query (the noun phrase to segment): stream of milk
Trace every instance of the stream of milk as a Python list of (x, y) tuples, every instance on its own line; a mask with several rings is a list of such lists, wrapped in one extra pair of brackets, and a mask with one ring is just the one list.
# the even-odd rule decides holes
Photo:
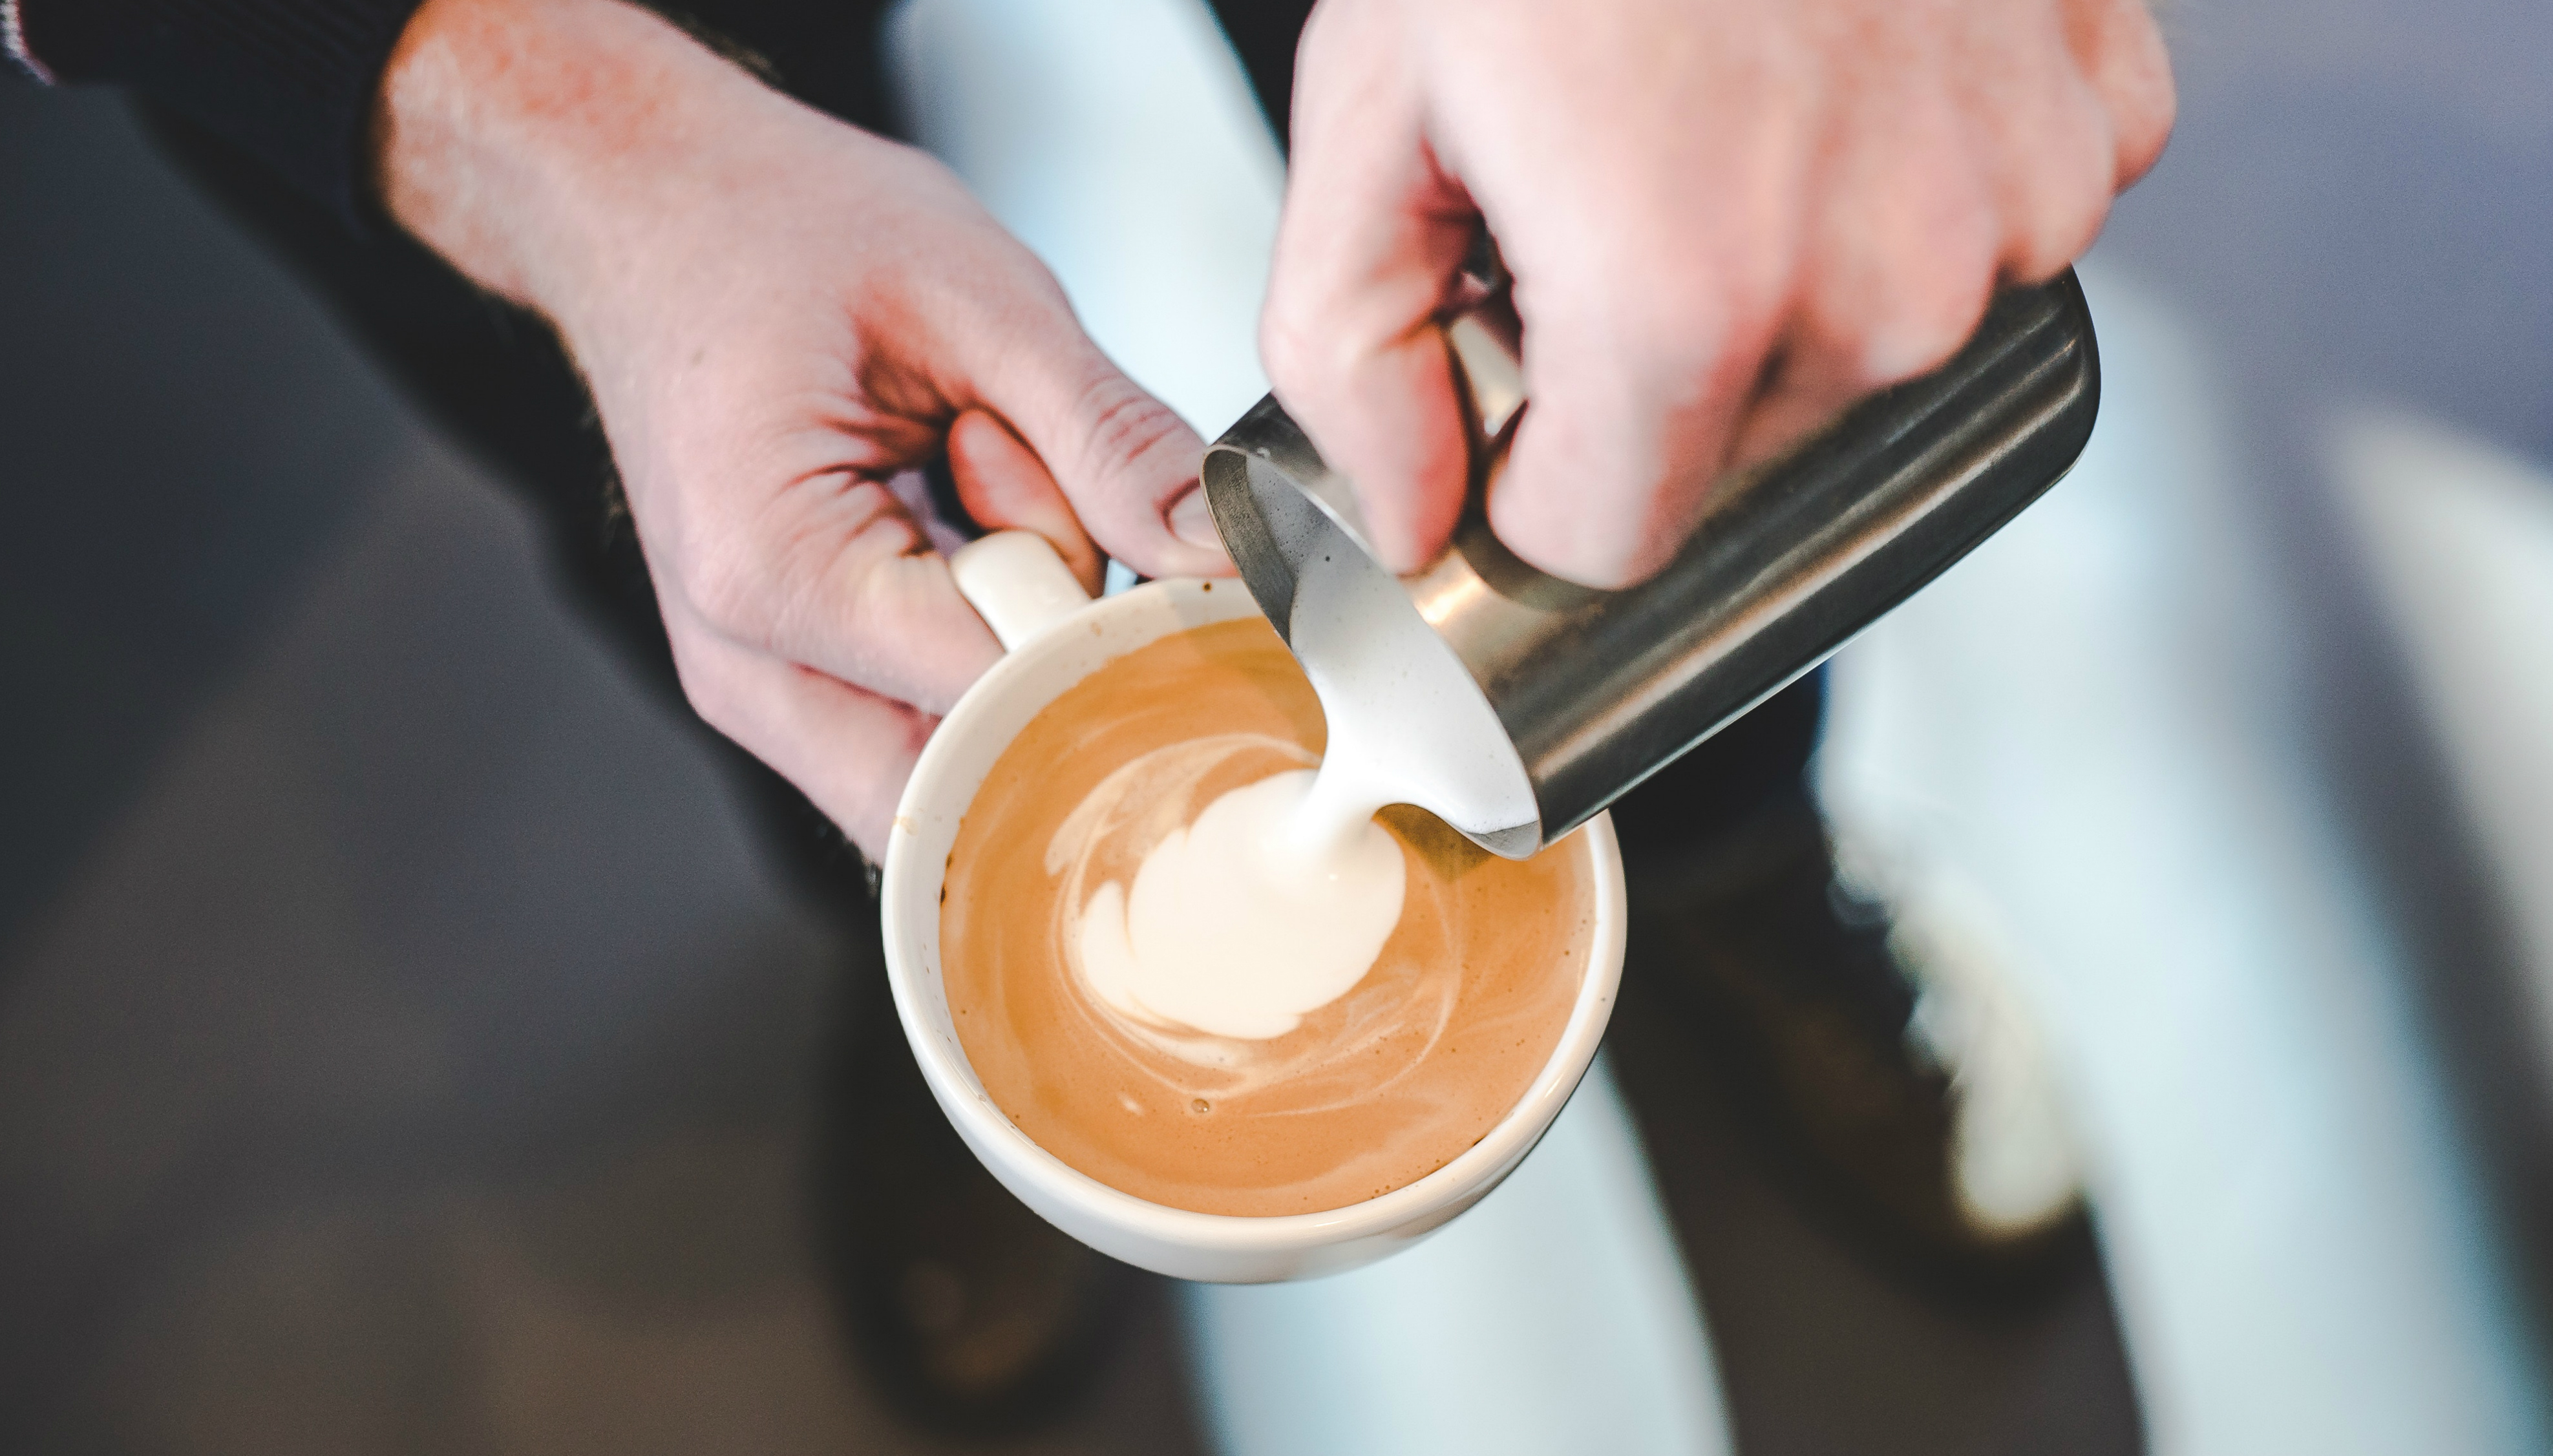
[[(1082, 973), (1101, 997), (1128, 1014), (1227, 1037), (1262, 1040), (1289, 1033), (1306, 1015), (1351, 990), (1371, 968), (1400, 917), (1406, 875), (1398, 843), (1374, 816), (1391, 803), (1417, 804), (1460, 830), (1486, 833), (1533, 822), (1537, 812), (1520, 760), (1497, 719), (1446, 645), (1431, 633), (1389, 634), (1372, 627), (1408, 609), (1394, 580), (1358, 563), (1318, 558), (1302, 573), (1289, 633), (1324, 709), (1329, 742), (1320, 769), (1283, 772), (1227, 793), (1150, 850), (1129, 885), (1104, 884), (1083, 909), (1076, 944)], [(1413, 659), (1412, 648), (1440, 653), (1443, 660)]]

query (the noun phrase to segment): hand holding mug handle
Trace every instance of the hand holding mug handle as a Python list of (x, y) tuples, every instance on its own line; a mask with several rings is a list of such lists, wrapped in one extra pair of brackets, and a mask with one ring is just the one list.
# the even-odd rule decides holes
[(949, 557), (949, 569), (958, 592), (985, 621), (1006, 652), (1014, 651), (1073, 616), (1092, 601), (1051, 542), (1033, 530), (1012, 529), (993, 532), (962, 547)]

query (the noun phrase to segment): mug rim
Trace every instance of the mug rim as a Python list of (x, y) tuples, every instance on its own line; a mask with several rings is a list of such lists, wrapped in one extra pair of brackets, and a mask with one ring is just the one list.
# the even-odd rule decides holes
[[(950, 1020), (941, 968), (925, 955), (921, 920), (930, 920), (934, 947), (947, 857), (923, 853), (922, 805), (972, 747), (973, 725), (1018, 695), (1063, 644), (1064, 628), (1099, 631), (1107, 620), (1143, 613), (1235, 582), (1184, 578), (1159, 580), (1091, 602), (1003, 656), (962, 696), (926, 742), (898, 805), (882, 871), (880, 905), (887, 973), (902, 1027), (937, 1100), (971, 1145), (997, 1144), (1013, 1157), (1015, 1170), (1089, 1219), (1197, 1251), (1259, 1254), (1308, 1251), (1410, 1227), (1484, 1189), (1519, 1163), (1552, 1123), (1592, 1064), (1618, 990), (1628, 917), (1622, 867), (1610, 815), (1600, 815), (1578, 830), (1594, 868), (1593, 928), (1581, 984), (1559, 1038), (1527, 1087), (1477, 1142), (1432, 1172), (1378, 1196), (1318, 1212), (1264, 1215), (1210, 1213), (1155, 1202), (1113, 1186), (1065, 1163), (1017, 1126), (981, 1085), (955, 1037), (927, 1035), (934, 1000), (939, 1020)], [(1107, 663), (1179, 630), (1257, 614), (1249, 594), (1234, 591), (1244, 610), (1172, 624), (1108, 654), (1083, 672), (1038, 696), (1031, 717)], [(980, 776), (952, 815), (960, 821), (983, 784)], [(1016, 732), (991, 751), (986, 776)]]

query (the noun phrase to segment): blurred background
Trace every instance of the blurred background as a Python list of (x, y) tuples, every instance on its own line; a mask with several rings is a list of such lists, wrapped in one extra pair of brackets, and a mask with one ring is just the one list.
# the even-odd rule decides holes
[[(528, 519), (485, 472), (415, 418), (297, 284), (161, 165), (119, 96), (0, 82), (0, 1445), (27, 1451), (1273, 1451), (1427, 1448), (1473, 1408), (1505, 1434), (1471, 1450), (2527, 1452), (2553, 1441), (2553, 11), (2517, 0), (2259, 0), (2166, 11), (2183, 96), (2179, 132), (2082, 269), (2103, 336), (2105, 411), (2086, 460), (2041, 506), (1838, 658), (1823, 790), (1836, 822), (1992, 911), (2090, 1141), (2103, 1266), (2027, 1308), (1944, 1302), (1864, 1264), (1761, 1167), (1688, 1055), (1627, 985), (1608, 1063), (1543, 1155), (1456, 1233), (1376, 1273), (1264, 1298), (1159, 1286), (1092, 1392), (1052, 1431), (977, 1447), (905, 1424), (848, 1349), (827, 1272), (829, 1061), (852, 1034), (844, 939), (771, 872), (695, 733), (642, 692), (554, 592)], [(911, 124), (1054, 264), (1103, 343), (1211, 434), (1259, 391), (1247, 338), (1277, 164), (1208, 20), (1188, 0), (916, 0), (893, 25)], [(1647, 1250), (1461, 1326), (1427, 1323), (1438, 1294), (1573, 1242)], [(1553, 1309), (1655, 1355), (1565, 1364)], [(1606, 1408), (1646, 1411), (1619, 1440), (1576, 1441)], [(1388, 1326), (1352, 1369), (1307, 1354)], [(1601, 1209), (1566, 1192), (1609, 1177), (1625, 1192)]]

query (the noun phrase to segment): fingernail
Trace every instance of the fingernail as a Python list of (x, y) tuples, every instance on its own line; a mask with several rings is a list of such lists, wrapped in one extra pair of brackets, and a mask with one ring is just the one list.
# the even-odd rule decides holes
[(1223, 545), (1201, 485), (1192, 487), (1167, 509), (1166, 517), (1169, 530), (1181, 541), (1192, 546), (1221, 552)]

